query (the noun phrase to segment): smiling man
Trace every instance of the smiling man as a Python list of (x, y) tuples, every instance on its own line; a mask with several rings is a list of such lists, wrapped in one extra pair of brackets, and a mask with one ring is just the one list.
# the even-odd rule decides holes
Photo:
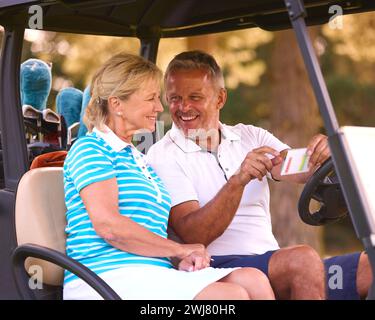
[[(280, 249), (272, 231), (269, 203), (269, 190), (267, 178), (301, 183), (305, 183), (312, 174), (330, 155), (326, 136), (320, 135), (313, 137), (307, 147), (310, 158), (309, 173), (281, 176), (282, 153), (290, 147), (265, 130), (251, 125), (238, 124), (234, 126), (223, 125), (219, 120), (221, 108), (225, 105), (227, 96), (222, 71), (212, 56), (200, 51), (192, 51), (179, 54), (170, 62), (165, 75), (166, 98), (174, 124), (171, 130), (148, 151), (148, 161), (165, 183), (171, 195), (172, 205), (169, 223), (171, 237), (179, 237), (182, 242), (204, 244), (214, 259), (212, 267), (255, 267), (263, 271), (269, 278), (277, 297), (281, 299), (324, 299), (326, 294), (324, 266), (318, 254), (311, 248), (305, 245), (294, 246)], [(330, 298), (356, 298), (362, 288), (357, 283), (366, 283), (364, 291), (368, 289), (370, 274), (366, 257), (361, 255), (363, 268), (357, 270), (360, 253), (328, 260), (325, 262), (326, 270), (333, 264), (343, 268), (343, 289), (328, 290)], [(362, 281), (356, 281), (357, 273), (362, 275)]]

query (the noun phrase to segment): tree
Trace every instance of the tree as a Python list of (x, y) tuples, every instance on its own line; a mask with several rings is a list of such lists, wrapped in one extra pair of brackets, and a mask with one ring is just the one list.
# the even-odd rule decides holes
[(342, 28), (332, 28), (329, 24), (322, 29), (325, 37), (325, 53), (322, 57), (324, 61), (324, 66), (327, 71), (327, 82), (338, 117), (340, 125), (375, 126), (375, 112), (374, 105), (375, 93), (374, 89), (375, 77), (375, 35), (373, 31), (375, 24), (375, 13), (371, 13), (361, 14), (361, 19), (356, 15), (342, 17)]
[[(270, 82), (270, 96), (271, 118), (270, 124), (271, 130), (278, 138), (293, 147), (304, 147), (312, 136), (318, 132), (320, 124), (316, 102), (313, 94), (293, 31), (275, 32), (270, 67), (267, 72)], [(290, 183), (271, 183), (271, 208), (274, 232), (281, 246), (305, 243), (319, 250), (320, 244), (319, 230), (303, 223), (298, 216), (297, 207), (301, 187)], [(313, 38), (317, 33), (317, 29), (313, 29)]]

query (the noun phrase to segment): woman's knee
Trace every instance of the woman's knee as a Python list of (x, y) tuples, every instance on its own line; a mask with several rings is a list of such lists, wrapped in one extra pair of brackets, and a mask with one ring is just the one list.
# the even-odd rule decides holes
[(245, 288), (248, 294), (250, 299), (261, 299), (259, 300), (274, 299), (275, 297), (271, 285), (267, 276), (261, 271), (255, 268), (242, 268), (234, 271), (228, 275), (225, 281), (236, 283), (240, 285)]
[(194, 300), (249, 300), (249, 296), (246, 289), (240, 285), (235, 283), (225, 282), (214, 282), (207, 286), (200, 292), (195, 296)]

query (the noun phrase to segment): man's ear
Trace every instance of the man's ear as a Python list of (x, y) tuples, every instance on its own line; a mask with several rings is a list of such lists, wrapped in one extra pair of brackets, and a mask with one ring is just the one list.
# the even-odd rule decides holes
[(222, 109), (226, 102), (227, 98), (227, 92), (225, 88), (220, 88), (219, 91), (218, 98), (218, 102), (217, 106), (219, 110)]

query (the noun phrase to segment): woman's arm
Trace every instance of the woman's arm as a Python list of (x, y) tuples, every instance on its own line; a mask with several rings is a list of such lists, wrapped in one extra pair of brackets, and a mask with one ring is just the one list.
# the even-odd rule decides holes
[(181, 259), (189, 255), (194, 251), (202, 252), (202, 254), (206, 251), (203, 245), (199, 244), (180, 244), (171, 240), (163, 238), (140, 225), (129, 218), (121, 215), (119, 212), (118, 201), (118, 185), (115, 177), (104, 181), (92, 183), (81, 190), (80, 195), (85, 205), (94, 228), (98, 235), (105, 239), (109, 243), (120, 250), (139, 255), (153, 257), (174, 257)]

